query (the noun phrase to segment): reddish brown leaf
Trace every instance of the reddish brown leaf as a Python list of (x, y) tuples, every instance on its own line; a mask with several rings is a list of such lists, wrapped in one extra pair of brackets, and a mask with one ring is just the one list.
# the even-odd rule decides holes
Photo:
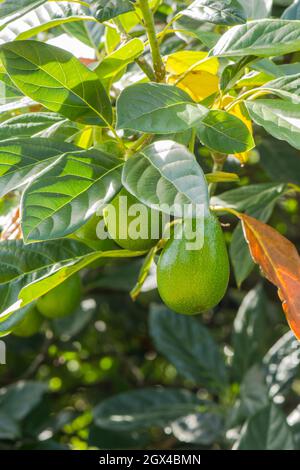
[(252, 256), (254, 260), (260, 267), (263, 273), (268, 280), (278, 287), (278, 294), (283, 304), (283, 308), (290, 326), (297, 338), (300, 339), (300, 258), (296, 248), (289, 240), (284, 237), (271, 227), (245, 214), (238, 214), (243, 224), (244, 233)]

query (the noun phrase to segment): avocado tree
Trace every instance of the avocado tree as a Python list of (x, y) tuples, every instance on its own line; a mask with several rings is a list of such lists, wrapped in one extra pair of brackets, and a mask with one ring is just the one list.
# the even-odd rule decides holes
[(11, 362), (0, 368), (0, 448), (32, 449), (143, 448), (300, 449), (299, 375), (300, 351), (300, 277), (298, 200), (300, 189), (300, 2), (277, 0), (117, 0), (65, 1), (3, 0), (0, 5), (0, 192), (1, 214), (0, 269), (0, 334), (8, 348)]

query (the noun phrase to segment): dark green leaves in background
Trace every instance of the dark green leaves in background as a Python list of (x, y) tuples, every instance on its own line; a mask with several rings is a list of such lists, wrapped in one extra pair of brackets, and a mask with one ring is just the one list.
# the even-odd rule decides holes
[(150, 319), (150, 333), (157, 348), (176, 368), (182, 375), (197, 384), (202, 385), (212, 391), (221, 390), (227, 385), (227, 373), (224, 361), (216, 343), (210, 335), (209, 331), (196, 319), (182, 315), (178, 315), (163, 306), (157, 306), (152, 308)]

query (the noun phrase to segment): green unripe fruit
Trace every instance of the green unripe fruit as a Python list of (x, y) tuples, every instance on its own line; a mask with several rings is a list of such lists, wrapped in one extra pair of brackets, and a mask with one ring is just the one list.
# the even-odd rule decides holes
[(157, 268), (157, 278), (158, 290), (162, 299), (167, 306), (176, 312), (190, 315), (199, 313), (211, 309), (219, 303), (225, 294), (229, 280), (229, 263), (227, 251), (221, 227), (217, 219), (213, 214), (208, 214), (204, 220), (204, 239), (202, 247), (195, 250), (186, 250), (186, 243), (192, 241), (187, 239), (183, 228), (181, 228), (182, 235), (182, 239), (175, 239), (174, 234), (167, 243), (160, 256)]
[(48, 318), (59, 318), (67, 316), (73, 313), (80, 303), (81, 295), (81, 281), (79, 275), (75, 274), (40, 298), (37, 302), (37, 308), (41, 314)]
[[(133, 251), (140, 251), (149, 250), (158, 243), (162, 233), (162, 217), (158, 212), (149, 208), (143, 204), (136, 198), (123, 188), (118, 195), (111, 203), (115, 210), (115, 218), (111, 216), (109, 210), (104, 209), (104, 217), (108, 232), (118, 245), (125, 249)], [(128, 211), (137, 203), (143, 212), (131, 215)], [(150, 238), (154, 230), (156, 238)], [(132, 236), (135, 231), (135, 227), (137, 232), (137, 236)]]
[(97, 251), (108, 251), (113, 250), (119, 248), (114, 241), (110, 238), (102, 239), (98, 238), (97, 234), (97, 230), (98, 224), (103, 223), (103, 217), (98, 217), (100, 216), (93, 215), (89, 221), (74, 233), (75, 238), (83, 242), (94, 250)]
[(28, 337), (32, 336), (40, 331), (41, 326), (43, 322), (43, 318), (35, 307), (29, 311), (21, 321), (14, 329), (12, 333), (16, 336), (21, 337)]

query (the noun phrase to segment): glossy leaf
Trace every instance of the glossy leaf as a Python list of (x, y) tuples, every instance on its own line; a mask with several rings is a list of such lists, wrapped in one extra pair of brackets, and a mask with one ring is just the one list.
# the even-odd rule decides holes
[(221, 416), (220, 415), (208, 412), (201, 412), (203, 413), (194, 414), (181, 418), (172, 423), (171, 427), (173, 435), (180, 441), (191, 444), (198, 444), (206, 446), (210, 445), (218, 439), (223, 430), (224, 424)]
[(101, 22), (106, 21), (133, 10), (133, 3), (129, 0), (97, 0), (95, 3), (96, 8), (95, 15), (96, 19)]
[(296, 337), (300, 338), (300, 257), (294, 245), (288, 240), (271, 227), (245, 214), (240, 214), (239, 216), (243, 223), (245, 237), (248, 243), (251, 254), (254, 260), (260, 267), (263, 273), (270, 282), (277, 286), (279, 296), (283, 303), (283, 308), (290, 326)]
[(127, 431), (153, 427), (163, 427), (178, 418), (196, 412), (201, 403), (194, 394), (186, 390), (154, 388), (140, 389), (120, 394), (106, 400), (101, 403), (93, 409), (94, 420), (97, 425), (104, 428), (123, 431)]
[(300, 364), (300, 345), (298, 340), (294, 336), (292, 332), (288, 332), (279, 339), (272, 347), (265, 356), (263, 362), (265, 368), (266, 380), (269, 390), (270, 395), (272, 398), (276, 397), (282, 401), (284, 397), (290, 389), (291, 386), (298, 373)]
[(238, 0), (244, 9), (246, 13), (247, 18), (252, 19), (259, 19), (268, 17), (271, 13), (273, 2), (273, 0)]
[(286, 100), (288, 100), (295, 104), (300, 104), (300, 74), (284, 76), (276, 79), (269, 82), (265, 84), (262, 88), (266, 89), (272, 93)]
[(14, 21), (28, 12), (32, 10), (45, 3), (48, 0), (18, 0), (18, 5), (17, 9), (15, 0), (4, 0), (1, 2), (0, 17), (0, 30), (4, 28), (8, 24), (13, 21)]
[(81, 226), (104, 204), (110, 201), (121, 188), (121, 179), (122, 161), (108, 154), (95, 150), (88, 150), (79, 152), (69, 153), (60, 158), (53, 167), (30, 184), (25, 191), (22, 200), (22, 228), (24, 239), (28, 241), (40, 241), (63, 237), (73, 232)]
[(194, 19), (205, 22), (209, 22), (220, 25), (227, 25), (229, 26), (244, 23), (246, 19), (244, 11), (240, 4), (237, 0), (195, 0), (187, 9), (183, 10), (183, 14)]
[(218, 110), (212, 110), (203, 118), (197, 129), (197, 135), (202, 144), (215, 151), (227, 154), (233, 154), (247, 151), (253, 148), (255, 144), (252, 135), (246, 125), (240, 119), (233, 115), (224, 111)]
[(234, 371), (235, 378), (239, 380), (244, 376), (248, 369), (257, 362), (262, 359), (264, 351), (264, 346), (268, 330), (268, 319), (266, 314), (267, 306), (267, 300), (262, 286), (260, 285), (251, 291), (245, 296), (234, 321), (232, 341), (234, 354), (232, 366)]
[[(0, 142), (0, 197), (26, 183), (42, 171), (48, 168), (60, 157), (67, 152), (79, 150), (80, 149), (72, 144), (64, 142), (58, 142), (53, 139), (46, 139), (36, 137), (29, 139), (25, 138), (17, 139), (10, 139)], [(0, 131), (1, 134), (1, 126)]]
[(53, 113), (26, 113), (19, 116), (13, 117), (1, 123), (0, 124), (0, 141), (8, 139), (12, 137), (30, 137), (46, 129), (55, 124), (62, 123), (63, 119), (60, 115)]
[(265, 128), (265, 130), (277, 139), (284, 140), (294, 147), (300, 150), (300, 112), (299, 105), (284, 101), (283, 100), (272, 100), (259, 100), (252, 102), (246, 102), (247, 108), (252, 119), (259, 125)]
[(29, 12), (17, 21), (15, 21), (5, 28), (0, 34), (0, 42), (8, 42), (14, 39), (28, 39), (33, 37), (44, 31), (72, 22), (85, 21), (95, 21), (94, 17), (90, 15), (88, 10), (83, 8), (81, 5), (67, 2), (53, 2), (41, 2), (46, 4), (44, 4), (35, 9), (33, 13)]
[[(182, 145), (172, 141), (159, 141), (150, 145), (126, 161), (123, 171), (122, 182), (126, 189), (134, 195), (142, 202), (150, 207), (169, 213), (176, 214), (182, 216), (185, 204), (195, 204), (204, 205), (204, 211), (208, 206), (208, 189), (204, 174), (201, 168), (192, 154)], [(162, 204), (168, 204), (164, 208)]]
[(265, 19), (263, 20), (251, 21), (244, 25), (235, 26), (225, 33), (218, 42), (212, 51), (212, 55), (226, 57), (250, 55), (255, 55), (261, 57), (275, 56), (282, 55), (298, 51), (300, 47), (300, 21), (293, 21), (273, 19)]
[(235, 449), (242, 450), (295, 450), (292, 432), (286, 421), (285, 416), (279, 407), (273, 404), (271, 404), (260, 411), (249, 420), (242, 430), (241, 437)]
[(112, 120), (112, 111), (109, 99), (97, 75), (86, 67), (77, 59), (68, 52), (47, 44), (35, 41), (18, 41), (4, 44), (0, 48), (0, 56), (6, 70), (17, 87), (26, 95), (42, 104), (52, 111), (57, 112), (72, 120), (95, 125), (107, 126)]
[(179, 315), (162, 306), (154, 306), (151, 311), (150, 318), (150, 334), (157, 349), (173, 364), (180, 374), (197, 384), (204, 386), (212, 391), (221, 390), (227, 385), (227, 374), (225, 363), (215, 342), (207, 329), (196, 320), (189, 316)]
[(286, 9), (282, 15), (282, 18), (286, 20), (299, 20), (300, 18), (300, 1), (298, 0), (294, 0), (294, 2)]
[(121, 94), (117, 102), (117, 127), (120, 129), (129, 129), (143, 132), (165, 134), (176, 132), (181, 132), (198, 125), (202, 118), (207, 113), (207, 109), (202, 106), (194, 104), (189, 95), (175, 86), (169, 85), (150, 83), (143, 83), (127, 87)]

